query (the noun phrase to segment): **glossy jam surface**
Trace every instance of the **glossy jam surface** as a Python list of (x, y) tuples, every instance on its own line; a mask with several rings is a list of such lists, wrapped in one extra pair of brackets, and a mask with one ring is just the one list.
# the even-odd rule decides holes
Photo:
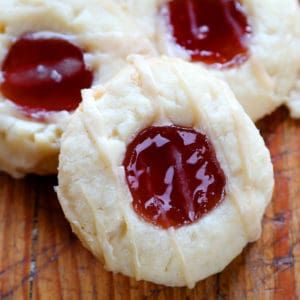
[(1, 93), (8, 99), (12, 101), (23, 109), (28, 112), (45, 111), (60, 111), (64, 110), (71, 111), (76, 109), (81, 100), (81, 89), (90, 87), (93, 80), (93, 73), (85, 67), (83, 51), (75, 45), (63, 37), (50, 33), (37, 32), (24, 34), (16, 41), (12, 45), (2, 65)]
[(173, 0), (163, 7), (163, 12), (168, 20), (175, 42), (189, 52), (193, 61), (200, 61), (209, 64), (218, 64), (224, 67), (231, 67), (239, 65), (246, 61), (249, 56), (247, 45), (247, 41), (251, 32), (251, 29), (248, 23), (246, 15), (240, 2), (235, 0)]
[(137, 214), (148, 222), (165, 229), (191, 224), (212, 210), (224, 199), (225, 191), (225, 176), (218, 162), (213, 148), (206, 136), (192, 129), (173, 126), (150, 127), (139, 133), (127, 148), (124, 164), (127, 182), (133, 198), (133, 207)]

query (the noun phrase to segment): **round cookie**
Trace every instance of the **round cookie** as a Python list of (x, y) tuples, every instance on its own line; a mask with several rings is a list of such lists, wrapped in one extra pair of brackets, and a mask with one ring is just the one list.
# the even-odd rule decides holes
[[(193, 35), (200, 35), (200, 40), (210, 34), (210, 28), (203, 26), (198, 27), (197, 15), (193, 15), (196, 4), (200, 6), (210, 2), (214, 5), (227, 5), (225, 15), (230, 16), (226, 22), (234, 24), (232, 29), (237, 35), (242, 30), (248, 30), (248, 36), (243, 36), (243, 44), (247, 49), (248, 57), (243, 57), (241, 61), (229, 66), (217, 64), (213, 65), (194, 60), (198, 64), (205, 66), (218, 77), (227, 81), (237, 98), (251, 118), (255, 121), (270, 113), (284, 103), (289, 101), (289, 94), (296, 80), (300, 62), (299, 50), (300, 46), (299, 13), (299, 5), (297, 0), (290, 0), (286, 1), (274, 0), (261, 1), (257, 0), (225, 1), (220, 0), (210, 1), (205, 0), (201, 1), (159, 0), (149, 0), (145, 9), (135, 10), (131, 0), (129, 7), (133, 15), (140, 14), (140, 21), (152, 28), (152, 32), (147, 32), (162, 55), (181, 57), (189, 61), (193, 60), (190, 52), (177, 42), (178, 36), (174, 36), (174, 24), (170, 24), (168, 5), (174, 1), (185, 8), (181, 9), (178, 18), (178, 28), (184, 28), (184, 15), (189, 11)], [(250, 28), (234, 28), (238, 23), (237, 19), (246, 16), (246, 20)], [(220, 12), (210, 14), (214, 22), (220, 19)], [(219, 28), (221, 34), (217, 33), (217, 40), (221, 40), (226, 32)], [(230, 11), (229, 4), (237, 7), (235, 12)], [(228, 44), (229, 48), (237, 48)], [(238, 10), (239, 16), (235, 18)], [(207, 22), (207, 16), (203, 24)], [(191, 42), (186, 40), (187, 45)], [(209, 13), (205, 11), (204, 15)]]
[[(0, 16), (0, 69), (0, 84), (4, 82), (4, 63), (14, 44), (26, 34), (38, 36), (42, 39), (51, 38), (61, 39), (70, 43), (82, 51), (85, 67), (93, 73), (93, 83), (104, 82), (116, 74), (125, 63), (127, 55), (133, 53), (147, 54), (153, 51), (150, 43), (146, 41), (140, 33), (133, 19), (123, 10), (119, 4), (106, 0), (90, 0), (86, 1), (72, 0), (61, 1), (57, 0), (30, 0), (26, 1), (16, 0), (0, 0), (1, 11)], [(3, 89), (0, 88), (0, 170), (5, 171), (15, 177), (21, 177), (27, 173), (48, 174), (57, 173), (57, 168), (60, 136), (73, 109), (51, 111), (32, 111), (28, 113), (27, 109), (9, 100)], [(54, 80), (60, 80), (60, 74), (53, 73)], [(31, 51), (22, 51), (27, 53), (30, 60)], [(16, 88), (10, 88), (11, 92), (15, 93)], [(19, 68), (16, 72), (21, 72), (23, 68)], [(36, 67), (43, 71), (43, 66)], [(10, 59), (12, 67), (14, 59)], [(27, 72), (27, 78), (31, 73)], [(53, 102), (59, 100), (53, 98)], [(17, 83), (22, 87), (22, 83)], [(22, 101), (22, 96), (18, 96)]]
[[(174, 58), (154, 58), (148, 59), (138, 56), (129, 57), (130, 64), (108, 83), (83, 92), (83, 102), (73, 115), (63, 136), (59, 167), (59, 185), (57, 189), (58, 197), (66, 216), (75, 232), (83, 243), (98, 259), (103, 260), (107, 269), (136, 278), (170, 286), (187, 286), (192, 288), (196, 282), (222, 270), (228, 263), (240, 253), (247, 243), (259, 238), (261, 231), (261, 219), (272, 195), (273, 185), (273, 171), (269, 153), (260, 134), (250, 119), (245, 113), (227, 85), (199, 66)], [(125, 171), (125, 156), (134, 138), (149, 128), (173, 127), (173, 125), (188, 128), (205, 135), (214, 150), (216, 156), (215, 161), (220, 167), (225, 177), (225, 192), (221, 201), (210, 211), (188, 225), (162, 227), (146, 220), (133, 206), (135, 199), (129, 185), (130, 178)]]

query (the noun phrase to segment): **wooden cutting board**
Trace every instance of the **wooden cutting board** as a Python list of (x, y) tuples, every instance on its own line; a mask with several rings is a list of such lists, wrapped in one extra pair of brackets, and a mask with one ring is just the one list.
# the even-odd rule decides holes
[(259, 124), (260, 128), (271, 151), (276, 175), (276, 187), (272, 204), (270, 205), (264, 218), (263, 235), (259, 241), (248, 246), (223, 272), (200, 283), (192, 291), (185, 288), (169, 288), (148, 283), (131, 280), (125, 277), (107, 272), (81, 245), (72, 232), (59, 206), (53, 187), (57, 183), (55, 178), (30, 177), (17, 181), (5, 175), (0, 175), (0, 299), (123, 299), (127, 300), (142, 299), (159, 299), (163, 300), (180, 299), (300, 299), (300, 123), (289, 118), (286, 110), (282, 108)]

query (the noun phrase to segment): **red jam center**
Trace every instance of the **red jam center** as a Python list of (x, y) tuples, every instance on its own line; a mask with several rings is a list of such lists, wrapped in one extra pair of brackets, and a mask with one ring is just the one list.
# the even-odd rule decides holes
[(60, 111), (64, 110), (71, 111), (76, 109), (81, 100), (81, 89), (90, 87), (93, 80), (93, 73), (86, 68), (82, 50), (64, 38), (54, 34), (48, 33), (38, 32), (24, 34), (12, 45), (2, 65), (2, 74), (1, 91), (4, 96), (27, 111)]
[(150, 127), (139, 133), (128, 147), (124, 162), (127, 181), (133, 198), (133, 206), (136, 213), (148, 222), (165, 229), (190, 224), (194, 222), (217, 206), (224, 199), (225, 191), (225, 176), (218, 162), (213, 148), (206, 136), (191, 129), (174, 126)]
[(247, 40), (251, 31), (246, 15), (242, 6), (239, 1), (233, 0), (172, 0), (164, 9), (167, 13), (173, 35), (176, 43), (186, 49), (190, 53), (192, 61), (200, 61), (209, 64), (220, 64), (226, 67), (230, 67), (240, 65), (248, 59), (248, 55)]

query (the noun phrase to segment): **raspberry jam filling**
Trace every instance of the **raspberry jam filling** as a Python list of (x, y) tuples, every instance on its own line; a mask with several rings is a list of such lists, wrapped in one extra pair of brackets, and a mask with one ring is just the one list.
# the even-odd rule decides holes
[(233, 0), (172, 0), (163, 8), (163, 12), (169, 22), (169, 26), (176, 43), (188, 51), (191, 57), (192, 61), (200, 61), (207, 64), (217, 64), (226, 67), (232, 67), (240, 65), (248, 59), (249, 53), (247, 43), (251, 30), (243, 7), (239, 1)]
[(181, 226), (191, 224), (215, 208), (224, 199), (226, 179), (218, 161), (212, 145), (208, 140), (206, 136), (192, 129), (174, 126), (167, 126), (163, 127), (149, 127), (138, 134), (133, 141), (129, 144), (123, 164), (125, 168), (127, 182), (133, 198), (133, 207), (136, 213), (146, 221), (165, 229), (172, 227), (177, 228)]
[(76, 109), (81, 100), (81, 89), (90, 87), (93, 80), (93, 74), (85, 65), (83, 51), (75, 45), (63, 37), (52, 33), (40, 32), (23, 34), (18, 40), (16, 40), (10, 48), (1, 68), (2, 74), (2, 78), (0, 88), (3, 95), (27, 112), (47, 111), (60, 111), (64, 110), (71, 111)]

